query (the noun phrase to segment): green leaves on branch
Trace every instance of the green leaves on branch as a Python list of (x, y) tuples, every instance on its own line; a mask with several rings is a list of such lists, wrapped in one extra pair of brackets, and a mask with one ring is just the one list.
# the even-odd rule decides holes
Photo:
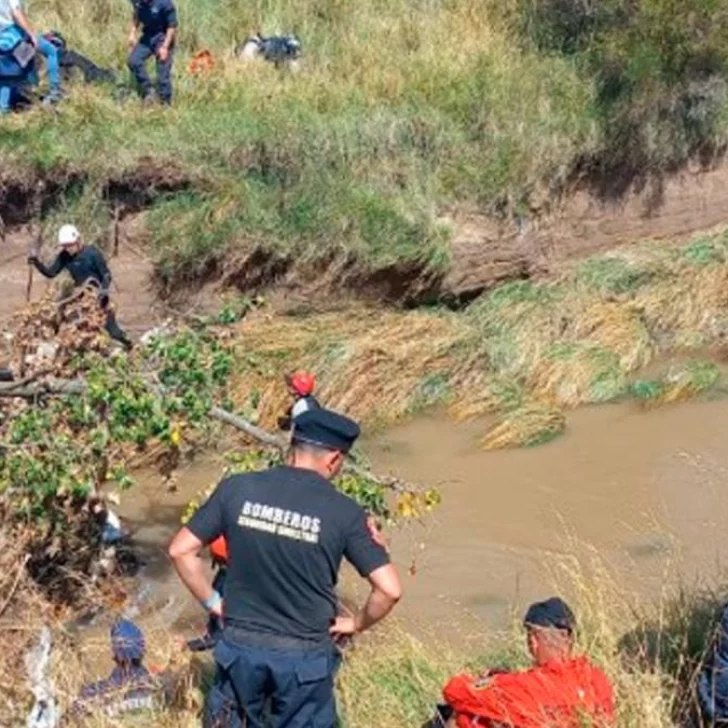
[(234, 359), (232, 349), (212, 335), (185, 330), (171, 337), (157, 340), (130, 358), (89, 356), (77, 361), (77, 375), (85, 379), (87, 387), (83, 394), (18, 405), (9, 401), (1, 405), (9, 408), (2, 431), (4, 449), (0, 461), (0, 501), (6, 513), (25, 519), (55, 521), (63, 509), (64, 496), (85, 496), (106, 482), (114, 482), (119, 488), (128, 488), (134, 483), (127, 469), (137, 456), (157, 446), (168, 457), (163, 460), (174, 465), (179, 456), (185, 433), (205, 433), (208, 426), (206, 415), (214, 400), (222, 396)]

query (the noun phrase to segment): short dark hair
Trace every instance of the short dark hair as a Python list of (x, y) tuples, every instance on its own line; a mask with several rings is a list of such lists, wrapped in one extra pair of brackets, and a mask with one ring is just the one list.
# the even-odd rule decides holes
[(322, 457), (328, 454), (339, 451), (316, 444), (303, 441), (298, 441), (294, 439), (291, 443), (291, 451), (305, 452), (316, 457)]

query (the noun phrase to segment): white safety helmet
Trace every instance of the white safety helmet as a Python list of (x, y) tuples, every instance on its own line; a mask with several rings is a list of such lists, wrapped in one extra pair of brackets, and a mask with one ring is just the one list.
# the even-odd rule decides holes
[(81, 237), (80, 233), (76, 226), (67, 223), (60, 228), (58, 236), (58, 242), (60, 246), (64, 247), (72, 245), (80, 241)]

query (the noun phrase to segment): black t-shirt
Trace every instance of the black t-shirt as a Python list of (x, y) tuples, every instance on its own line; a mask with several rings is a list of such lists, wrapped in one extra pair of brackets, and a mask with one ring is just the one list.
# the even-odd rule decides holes
[(390, 561), (386, 550), (374, 542), (368, 529), (364, 510), (350, 498), (340, 493), (325, 479), (312, 471), (284, 466), (262, 472), (234, 475), (223, 480), (210, 498), (194, 515), (187, 526), (204, 544), (223, 534), (228, 542), (229, 562), (224, 592), (224, 616), (227, 623), (251, 631), (319, 641), (325, 640), (336, 613), (335, 588), (343, 556), (365, 577)]
[(84, 246), (75, 256), (65, 250), (61, 251), (50, 266), (46, 266), (37, 259), (33, 259), (35, 266), (43, 276), (53, 279), (65, 269), (70, 273), (75, 285), (80, 286), (90, 280), (96, 281), (101, 288), (108, 291), (111, 281), (111, 275), (105, 260), (100, 251), (92, 246)]

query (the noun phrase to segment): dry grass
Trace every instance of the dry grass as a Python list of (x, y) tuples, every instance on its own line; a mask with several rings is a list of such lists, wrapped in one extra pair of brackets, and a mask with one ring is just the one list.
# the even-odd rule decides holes
[[(666, 588), (656, 604), (646, 604), (619, 586), (619, 572), (604, 562), (598, 552), (580, 543), (567, 543), (561, 555), (544, 555), (544, 568), (550, 573), (554, 592), (561, 595), (573, 606), (579, 622), (578, 650), (587, 654), (607, 672), (615, 688), (618, 711), (617, 728), (672, 728), (682, 724), (691, 707), (695, 669), (707, 643), (720, 601), (718, 594), (670, 591)], [(396, 620), (358, 640), (354, 649), (348, 652), (336, 688), (344, 728), (397, 728), (420, 725), (431, 713), (446, 679), (457, 672), (506, 664), (515, 669), (527, 663), (521, 629), (517, 624), (509, 635), (486, 634), (468, 639), (471, 646), (467, 653), (451, 647), (441, 635), (417, 640)], [(7, 639), (0, 657), (0, 723), (10, 725), (22, 723), (30, 703), (21, 654), (34, 640), (42, 623), (51, 624), (54, 640), (52, 673), (58, 699), (65, 710), (83, 683), (107, 675), (109, 667), (107, 624), (75, 636), (62, 628), (61, 621), (24, 586), (11, 620), (0, 623)], [(166, 670), (176, 676), (176, 699), (163, 711), (116, 722), (97, 714), (78, 724), (92, 728), (123, 725), (166, 728), (198, 726), (204, 686), (210, 675), (209, 658), (193, 659), (178, 649), (178, 638), (153, 614), (139, 620), (146, 633), (149, 652), (147, 664), (155, 670)]]
[(535, 405), (522, 408), (507, 414), (488, 431), (481, 442), (483, 448), (489, 450), (534, 446), (548, 442), (557, 437), (566, 429), (566, 417), (562, 411), (544, 406)]
[[(452, 417), (463, 420), (494, 414), (500, 419), (482, 441), (490, 448), (546, 441), (564, 430), (564, 411), (585, 404), (613, 401), (633, 395), (656, 404), (629, 383), (639, 371), (658, 360), (666, 360), (694, 347), (716, 347), (728, 333), (728, 257), (713, 252), (728, 247), (728, 235), (721, 232), (710, 238), (712, 256), (705, 256), (706, 239), (677, 246), (648, 243), (568, 267), (550, 281), (509, 283), (477, 300), (464, 314), (433, 310), (398, 312), (358, 307), (312, 317), (282, 317), (259, 312), (242, 321), (236, 333), (243, 359), (234, 400), (240, 410), (270, 427), (288, 403), (282, 375), (295, 368), (310, 368), (318, 374), (320, 399), (371, 426), (390, 423), (430, 406), (445, 406)], [(669, 402), (694, 397), (716, 385), (715, 364), (673, 370), (660, 384), (660, 401)]]
[(271, 425), (286, 406), (288, 397), (283, 384), (283, 374), (295, 368), (309, 368), (316, 372), (320, 384), (317, 393), (325, 403), (370, 424), (392, 422), (423, 406), (443, 401), (465, 381), (470, 388), (480, 378), (481, 385), (485, 384), (484, 370), (479, 378), (467, 360), (460, 358), (462, 344), (468, 340), (469, 328), (457, 315), (414, 312), (405, 314), (356, 308), (344, 315), (324, 315), (311, 319), (270, 318), (265, 316), (252, 317), (241, 325), (240, 338), (245, 350), (251, 352), (249, 364), (240, 380), (233, 399), (244, 410), (254, 399), (261, 423)]

